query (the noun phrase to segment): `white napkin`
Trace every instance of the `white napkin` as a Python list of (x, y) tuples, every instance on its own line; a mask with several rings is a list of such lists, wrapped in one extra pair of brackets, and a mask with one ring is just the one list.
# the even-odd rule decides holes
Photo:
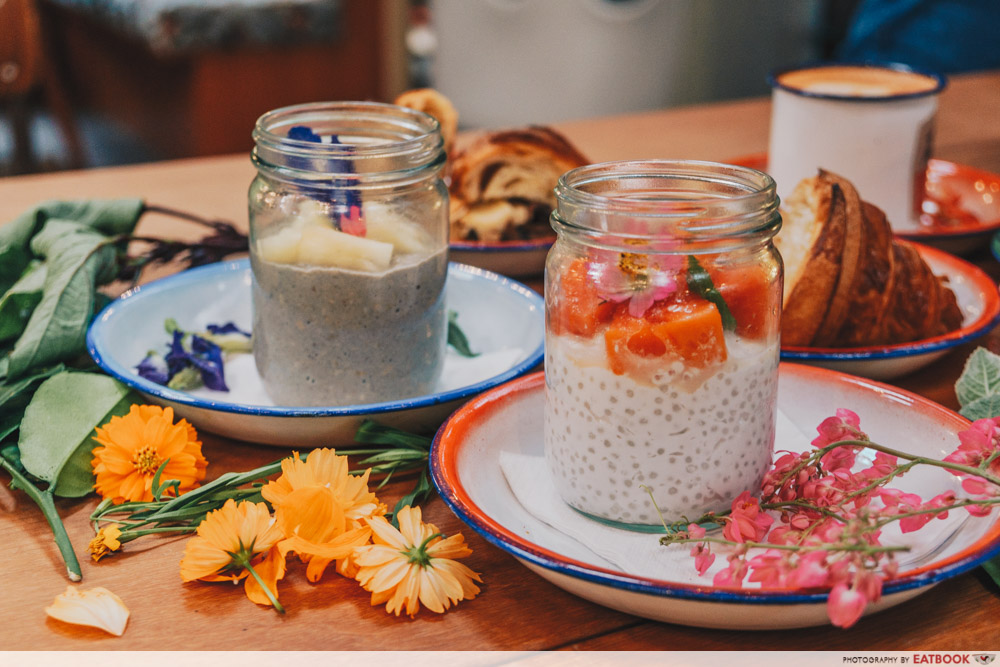
[[(697, 577), (688, 545), (677, 545), (667, 548), (659, 545), (659, 534), (637, 532), (611, 527), (588, 518), (568, 506), (559, 496), (543, 456), (527, 455), (503, 450), (500, 454), (500, 466), (513, 494), (526, 511), (552, 528), (572, 538), (595, 555), (592, 564), (619, 570), (637, 576), (661, 578), (669, 572), (671, 579), (695, 583), (705, 583), (706, 579)], [(810, 447), (810, 440), (779, 409), (776, 421), (775, 450), (802, 451)], [(725, 563), (725, 559), (718, 559), (708, 576)]]

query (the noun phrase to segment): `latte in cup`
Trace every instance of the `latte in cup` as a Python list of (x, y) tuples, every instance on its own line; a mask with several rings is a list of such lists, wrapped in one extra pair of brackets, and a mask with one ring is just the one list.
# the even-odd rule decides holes
[(779, 197), (786, 198), (800, 180), (815, 175), (820, 168), (840, 174), (854, 183), (863, 197), (883, 209), (894, 229), (901, 231), (917, 227), (924, 194), (925, 173), (932, 146), (933, 126), (938, 94), (946, 84), (944, 78), (937, 74), (916, 71), (901, 65), (872, 65), (829, 64), (790, 69), (771, 74), (772, 105), (768, 170), (776, 182)]

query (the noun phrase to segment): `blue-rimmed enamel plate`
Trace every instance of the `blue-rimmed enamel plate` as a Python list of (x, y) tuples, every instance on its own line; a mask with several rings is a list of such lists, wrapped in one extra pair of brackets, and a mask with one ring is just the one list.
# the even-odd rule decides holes
[(349, 443), (364, 418), (373, 418), (384, 424), (416, 432), (432, 431), (455, 409), (469, 398), (529, 371), (543, 360), (544, 303), (536, 292), (515, 281), (482, 269), (451, 263), (446, 284), (446, 307), (457, 312), (459, 323), (478, 356), (466, 359), (449, 349), (437, 391), (429, 395), (375, 404), (316, 408), (275, 406), (264, 391), (251, 354), (235, 355), (227, 359), (225, 369), (229, 393), (203, 389), (187, 392), (173, 390), (141, 378), (134, 369), (150, 349), (164, 350), (168, 339), (163, 327), (165, 319), (172, 316), (183, 330), (204, 330), (208, 324), (232, 321), (245, 330), (251, 329), (251, 272), (248, 260), (236, 260), (193, 269), (135, 288), (105, 308), (89, 329), (87, 341), (90, 354), (104, 371), (142, 393), (151, 401), (172, 408), (199, 428), (244, 441), (302, 447)]
[[(431, 450), (432, 479), (443, 499), (458, 516), (483, 537), (559, 587), (604, 606), (651, 619), (694, 626), (745, 630), (791, 628), (826, 624), (827, 592), (815, 589), (767, 590), (712, 586), (712, 571), (700, 578), (684, 544), (663, 548), (663, 558), (635, 565), (645, 573), (612, 566), (598, 554), (606, 543), (586, 545), (575, 536), (538, 518), (551, 514), (541, 507), (526, 508), (517, 497), (501, 466), (502, 458), (534, 456), (545, 469), (543, 434), (544, 376), (538, 372), (505, 384), (471, 401), (453, 414), (438, 432)], [(779, 374), (778, 407), (802, 434), (815, 433), (816, 426), (839, 408), (854, 409), (872, 440), (913, 454), (941, 458), (959, 446), (958, 432), (968, 427), (969, 421), (933, 402), (889, 386), (824, 369), (783, 363)], [(868, 608), (868, 614), (904, 602), (944, 580), (967, 571), (1000, 552), (1000, 517), (974, 518), (959, 509), (915, 532), (889, 536), (890, 526), (883, 533), (883, 543), (911, 547), (911, 552), (901, 556), (898, 576), (884, 583), (882, 599)], [(896, 480), (893, 486), (928, 499), (948, 489), (962, 495), (959, 479), (944, 470), (922, 465)], [(648, 539), (656, 552), (658, 535), (617, 530), (622, 539)], [(537, 503), (560, 503), (557, 495), (538, 494)], [(808, 447), (809, 437), (803, 437), (789, 449)], [(726, 560), (719, 556), (714, 568), (722, 567)]]
[(903, 344), (848, 348), (822, 348), (782, 346), (781, 359), (820, 366), (843, 372), (879, 380), (896, 378), (919, 369), (945, 354), (954, 347), (985, 334), (1000, 321), (1000, 294), (997, 286), (987, 274), (972, 264), (940, 250), (915, 244), (920, 254), (935, 275), (946, 278), (964, 316), (963, 325), (958, 329), (939, 336)]

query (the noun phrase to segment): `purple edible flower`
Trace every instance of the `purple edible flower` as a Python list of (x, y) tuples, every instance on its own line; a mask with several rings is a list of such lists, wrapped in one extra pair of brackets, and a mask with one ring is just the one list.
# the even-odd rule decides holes
[(247, 337), (251, 337), (251, 333), (241, 330), (233, 322), (229, 322), (223, 325), (211, 324), (207, 324), (207, 331), (212, 334), (217, 335), (236, 333), (241, 334)]
[[(333, 192), (325, 191), (308, 195), (320, 201), (330, 201), (334, 206), (334, 224), (338, 230), (357, 236), (365, 236), (366, 228), (362, 215), (362, 205), (360, 191), (351, 187), (352, 179), (333, 179)], [(297, 125), (289, 129), (287, 137), (294, 140), (321, 143), (323, 138), (307, 126)], [(354, 174), (353, 166), (350, 160), (330, 160), (336, 172), (344, 174)], [(330, 136), (330, 144), (343, 145), (336, 134)]]
[(162, 355), (151, 351), (136, 367), (139, 376), (152, 382), (162, 385), (166, 385), (170, 378), (168, 367)]
[(184, 332), (175, 328), (168, 353), (165, 358), (169, 375), (167, 381), (160, 384), (165, 384), (176, 375), (187, 367), (193, 367), (198, 370), (204, 384), (207, 388), (220, 391), (229, 391), (224, 378), (224, 372), (221, 348), (214, 343), (194, 334), (191, 335), (191, 348), (189, 352), (183, 345)]

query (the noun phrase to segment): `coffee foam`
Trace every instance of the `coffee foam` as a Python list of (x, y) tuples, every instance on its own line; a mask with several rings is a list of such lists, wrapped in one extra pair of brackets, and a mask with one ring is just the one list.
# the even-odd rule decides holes
[(787, 88), (796, 89), (804, 92), (842, 97), (886, 97), (930, 92), (938, 88), (938, 81), (930, 76), (887, 68), (866, 66), (830, 66), (804, 69), (783, 73), (777, 79), (779, 84)]

